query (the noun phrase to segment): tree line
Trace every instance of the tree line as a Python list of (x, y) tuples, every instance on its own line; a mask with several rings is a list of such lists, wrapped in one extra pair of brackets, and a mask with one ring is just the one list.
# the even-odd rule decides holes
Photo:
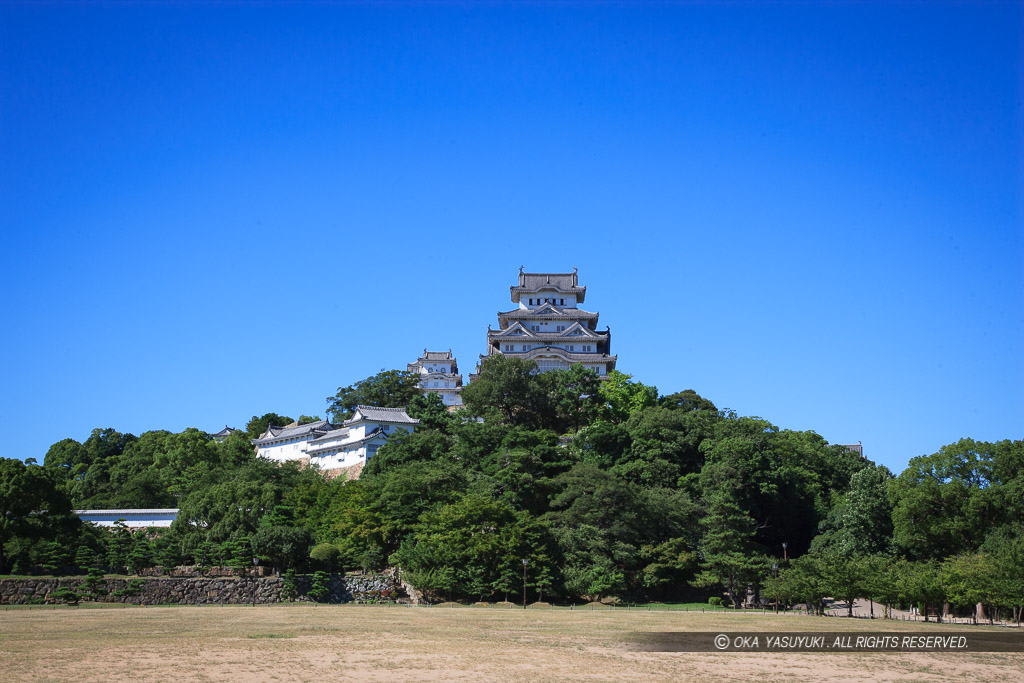
[[(532, 599), (675, 600), (718, 592), (738, 605), (750, 598), (821, 604), (822, 598), (873, 598), (882, 605), (947, 602), (1019, 610), (1024, 594), (1017, 568), (1024, 567), (1024, 441), (978, 442), (967, 439), (914, 459), (900, 476), (812, 432), (781, 429), (763, 419), (721, 410), (692, 390), (664, 394), (618, 371), (603, 381), (581, 366), (539, 374), (531, 361), (499, 355), (485, 359), (478, 377), (463, 390), (464, 410), (451, 414), (436, 396), (421, 396), (414, 374), (388, 370), (344, 388), (327, 400), (327, 414), (341, 420), (359, 403), (406, 408), (421, 423), (415, 432), (394, 437), (368, 461), (358, 480), (330, 479), (294, 463), (276, 464), (256, 457), (248, 440), (292, 418), (269, 412), (220, 442), (196, 429), (133, 435), (97, 428), (83, 443), (67, 438), (52, 445), (42, 463), (0, 460), (0, 573), (63, 572), (100, 564), (111, 570), (196, 563), (247, 566), (254, 560), (283, 571), (401, 568), (406, 581), (438, 599), (499, 600), (522, 590), (524, 560)], [(137, 508), (179, 507), (178, 520), (164, 533), (101, 532), (76, 520), (74, 508)]]

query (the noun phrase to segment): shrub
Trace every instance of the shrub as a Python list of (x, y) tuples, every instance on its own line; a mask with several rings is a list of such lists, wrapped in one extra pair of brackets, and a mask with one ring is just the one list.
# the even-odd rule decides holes
[(296, 582), (296, 575), (294, 569), (288, 569), (283, 576), (281, 595), (282, 600), (294, 601), (298, 596), (298, 592)]
[(145, 583), (145, 579), (130, 579), (123, 589), (113, 591), (113, 595), (116, 597), (122, 597), (135, 596), (140, 594)]
[(719, 596), (712, 596), (708, 598), (708, 604), (711, 606), (722, 606), (723, 602), (722, 598)]
[(308, 592), (309, 597), (318, 602), (326, 602), (329, 597), (330, 587), (329, 589), (330, 578), (329, 573), (322, 571), (316, 571), (313, 576), (312, 586)]
[(106, 595), (103, 569), (97, 568), (90, 568), (87, 575), (82, 581), (80, 585), (80, 589), (85, 596), (94, 601), (97, 601), (102, 596)]
[(80, 597), (78, 593), (71, 589), (65, 586), (59, 586), (58, 588), (50, 593), (50, 598), (58, 602), (65, 603), (69, 605), (76, 605), (79, 603)]
[(331, 571), (336, 570), (340, 554), (339, 548), (335, 544), (327, 543), (322, 543), (313, 547), (310, 553), (310, 558), (324, 566)]

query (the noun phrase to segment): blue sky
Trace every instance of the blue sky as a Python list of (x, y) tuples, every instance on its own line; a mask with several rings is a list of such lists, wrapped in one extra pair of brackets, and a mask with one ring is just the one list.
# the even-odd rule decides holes
[(1024, 439), (1024, 272), (1021, 5), (1012, 3), (894, 4), (539, 3), (104, 5), (13, 3), (0, 6), (0, 278), (3, 294), (2, 457), (42, 459), (50, 443), (107, 426), (123, 431), (241, 426), (256, 413), (323, 414), (327, 395), (383, 368), (402, 368), (424, 349), (453, 349), (468, 375), (522, 265), (532, 272), (579, 270), (589, 308), (611, 327), (620, 369), (666, 393), (689, 388), (740, 414), (761, 416), (784, 428), (814, 430), (833, 443), (863, 442), (866, 455), (894, 469), (959, 438)]

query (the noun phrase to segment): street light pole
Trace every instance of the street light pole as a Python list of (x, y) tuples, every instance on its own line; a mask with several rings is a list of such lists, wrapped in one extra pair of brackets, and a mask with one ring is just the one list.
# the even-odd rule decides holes
[(788, 562), (788, 556), (787, 551), (788, 543), (786, 542), (782, 542), (782, 547), (784, 551), (784, 561)]
[(523, 571), (523, 605), (524, 611), (527, 607), (526, 596), (526, 573), (528, 562), (529, 561), (525, 558), (522, 559)]
[(779, 599), (777, 579), (778, 564), (774, 562), (772, 566), (773, 572), (773, 577), (776, 578), (776, 589), (775, 612), (777, 616), (779, 609)]

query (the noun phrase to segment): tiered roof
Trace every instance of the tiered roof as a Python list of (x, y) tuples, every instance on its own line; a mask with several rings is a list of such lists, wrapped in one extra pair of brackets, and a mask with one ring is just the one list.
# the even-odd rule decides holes
[[(498, 313), (499, 330), (487, 329), (487, 353), (513, 353), (518, 357), (533, 359), (558, 358), (570, 363), (605, 364), (609, 371), (614, 369), (618, 357), (610, 355), (610, 329), (596, 330), (599, 313), (575, 308), (575, 304), (584, 301), (586, 288), (578, 285), (578, 268), (569, 273), (527, 273), (520, 267), (518, 283), (510, 288), (512, 302), (520, 304), (519, 308)], [(569, 295), (572, 299), (572, 306), (560, 306), (551, 301), (556, 297), (545, 297), (548, 301), (527, 308), (524, 297), (546, 292)], [(527, 351), (502, 351), (502, 342), (522, 343), (534, 347)], [(594, 344), (592, 350), (585, 352), (560, 348), (577, 342)], [(551, 329), (544, 330), (531, 328), (551, 327), (561, 322), (565, 323), (563, 330)], [(546, 325), (530, 325), (531, 322), (544, 322)]]
[(448, 373), (422, 373), (434, 375), (454, 377), (458, 376), (457, 362), (451, 350), (445, 351), (428, 351), (424, 349), (423, 356), (419, 358), (416, 362), (407, 364), (407, 372), (421, 372), (427, 363), (434, 362), (442, 362), (451, 361), (452, 372)]
[(225, 438), (234, 432), (239, 431), (226, 425), (225, 424), (225, 428), (215, 433), (210, 436), (215, 439), (221, 439)]
[(257, 446), (280, 442), (285, 440), (304, 437), (315, 438), (333, 430), (337, 428), (324, 419), (319, 421), (298, 425), (290, 425), (285, 427), (269, 426), (266, 432), (256, 439), (251, 440), (252, 444)]
[(578, 302), (584, 301), (587, 288), (578, 286), (577, 268), (571, 273), (524, 273), (520, 266), (518, 285), (510, 287), (511, 293), (511, 298), (514, 303), (519, 303), (521, 295), (534, 293), (543, 290), (550, 290), (565, 294), (575, 294)]
[(514, 322), (511, 326), (498, 330), (488, 329), (487, 336), (489, 341), (515, 341), (525, 339), (529, 339), (533, 341), (541, 341), (545, 340), (565, 342), (584, 341), (588, 340), (598, 342), (608, 341), (610, 337), (610, 330), (596, 331), (575, 322), (562, 331), (534, 331), (519, 322)]
[(545, 303), (535, 308), (519, 308), (504, 312), (498, 312), (499, 326), (503, 328), (508, 326), (510, 321), (521, 320), (564, 320), (569, 321), (586, 320), (589, 328), (594, 330), (599, 318), (599, 313), (587, 311), (576, 308), (562, 308), (550, 303)]
[(355, 409), (351, 418), (343, 423), (346, 426), (358, 423), (363, 421), (399, 424), (409, 424), (416, 425), (421, 421), (412, 418), (407, 414), (405, 408), (385, 408), (370, 406), (358, 405)]

